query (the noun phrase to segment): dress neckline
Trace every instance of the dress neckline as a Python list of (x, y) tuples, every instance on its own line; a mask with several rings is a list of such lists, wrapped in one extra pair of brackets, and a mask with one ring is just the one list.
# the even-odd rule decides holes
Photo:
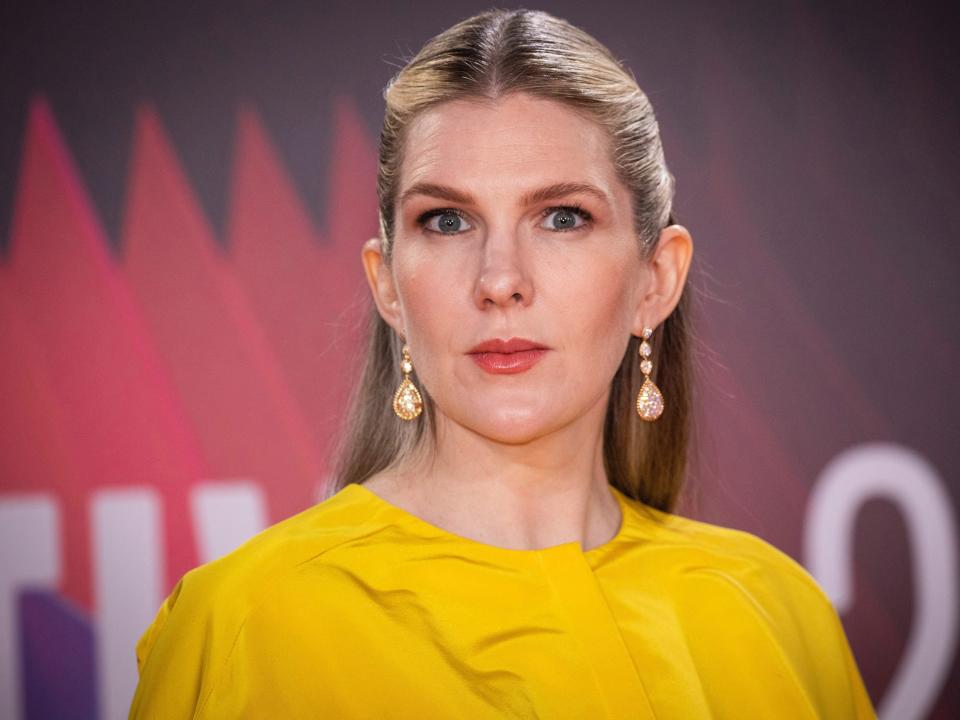
[(576, 540), (536, 549), (521, 549), (507, 548), (472, 539), (444, 529), (394, 504), (360, 483), (351, 483), (342, 488), (341, 492), (346, 492), (370, 502), (399, 522), (422, 531), (433, 537), (440, 537), (485, 554), (518, 559), (573, 552), (591, 560), (597, 558), (625, 540), (634, 522), (634, 512), (629, 503), (629, 498), (613, 485), (608, 485), (620, 509), (621, 517), (617, 532), (606, 542), (584, 551), (580, 542)]

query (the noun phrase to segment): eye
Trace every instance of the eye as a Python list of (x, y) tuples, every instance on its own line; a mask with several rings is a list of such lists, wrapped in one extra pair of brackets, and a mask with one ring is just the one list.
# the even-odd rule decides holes
[(425, 212), (417, 218), (417, 223), (429, 231), (444, 234), (457, 234), (473, 228), (459, 210), (449, 208), (447, 209), (436, 209)]
[(578, 206), (560, 206), (546, 209), (543, 213), (545, 220), (541, 227), (556, 231), (564, 231), (577, 229), (586, 225), (591, 218), (590, 213)]

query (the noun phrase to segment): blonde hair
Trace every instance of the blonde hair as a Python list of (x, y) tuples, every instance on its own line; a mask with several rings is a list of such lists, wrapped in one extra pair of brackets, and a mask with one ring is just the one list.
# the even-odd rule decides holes
[[(386, 106), (379, 146), (378, 189), (381, 247), (385, 263), (390, 264), (395, 228), (395, 211), (406, 130), (419, 113), (441, 103), (459, 99), (495, 99), (516, 91), (560, 102), (590, 117), (609, 133), (615, 170), (631, 193), (635, 231), (644, 259), (652, 255), (661, 229), (673, 223), (674, 178), (667, 169), (653, 109), (630, 71), (620, 64), (606, 47), (582, 30), (543, 11), (490, 10), (465, 19), (432, 39), (391, 79), (384, 92)], [(635, 398), (644, 377), (639, 369), (638, 338), (632, 337), (612, 382), (604, 429), (604, 462), (609, 481), (627, 495), (663, 510), (673, 510), (683, 484), (690, 431), (692, 373), (690, 359), (689, 292), (686, 287), (676, 308), (652, 337), (655, 381), (664, 395), (667, 407), (655, 423), (644, 423), (635, 412)], [(392, 412), (392, 397), (399, 380), (401, 339), (372, 307), (367, 350), (361, 376), (352, 396), (331, 493), (350, 483), (361, 483), (435, 438), (435, 405), (421, 384), (425, 412), (417, 422), (403, 422)]]

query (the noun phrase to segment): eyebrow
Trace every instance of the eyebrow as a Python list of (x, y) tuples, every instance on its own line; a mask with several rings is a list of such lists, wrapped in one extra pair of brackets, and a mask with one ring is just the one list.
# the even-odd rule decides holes
[[(539, 188), (524, 194), (519, 201), (519, 206), (524, 207), (538, 203), (574, 194), (586, 194), (606, 203), (610, 202), (607, 194), (596, 186), (585, 182), (560, 182)], [(399, 200), (401, 206), (414, 196), (423, 195), (461, 204), (475, 204), (474, 198), (468, 194), (450, 186), (433, 183), (417, 183), (402, 193)]]

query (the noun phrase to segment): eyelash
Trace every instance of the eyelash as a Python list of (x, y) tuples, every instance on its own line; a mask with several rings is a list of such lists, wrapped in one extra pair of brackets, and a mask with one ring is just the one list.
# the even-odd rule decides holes
[[(555, 206), (547, 208), (541, 213), (541, 217), (545, 218), (554, 212), (561, 211), (567, 211), (579, 215), (584, 221), (584, 225), (563, 229), (552, 228), (552, 232), (567, 232), (581, 229), (593, 220), (591, 213), (583, 208), (578, 204), (571, 205)], [(442, 215), (453, 214), (463, 219), (467, 219), (464, 212), (456, 208), (437, 208), (426, 211), (416, 218), (416, 223), (422, 228), (427, 230), (426, 224), (431, 218)], [(460, 233), (444, 233), (432, 230), (427, 231), (446, 235), (455, 235)]]

